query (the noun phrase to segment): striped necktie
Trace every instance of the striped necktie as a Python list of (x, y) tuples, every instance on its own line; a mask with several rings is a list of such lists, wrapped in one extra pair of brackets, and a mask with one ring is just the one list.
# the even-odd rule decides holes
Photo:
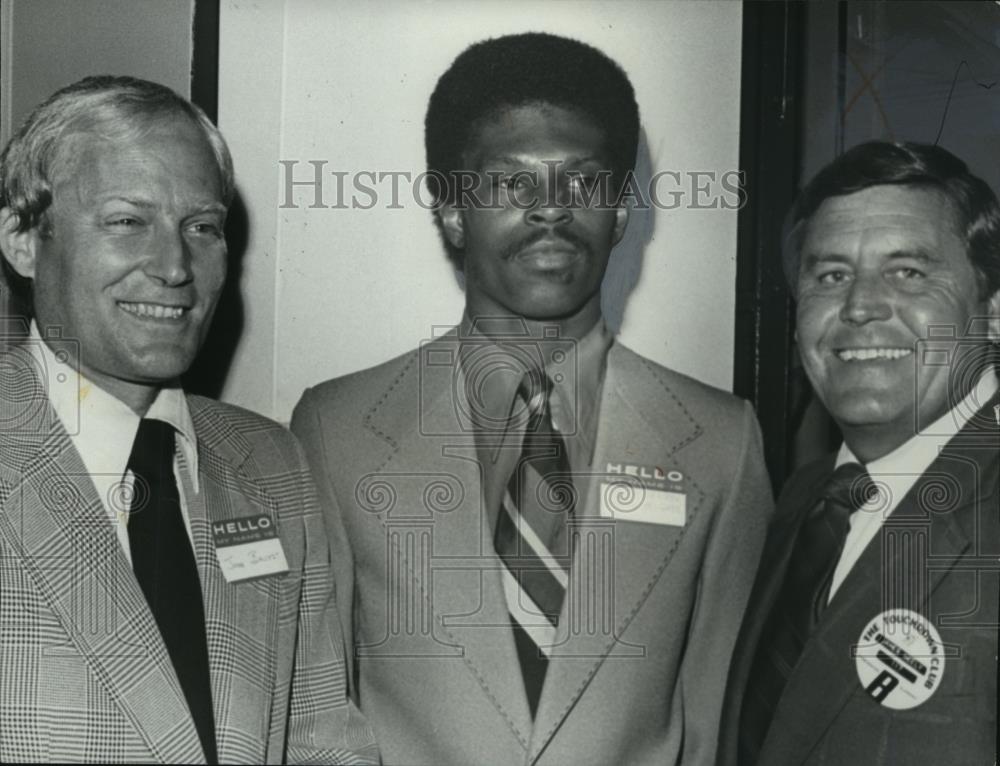
[(530, 709), (534, 717), (540, 695), (568, 581), (570, 554), (565, 522), (573, 511), (575, 500), (571, 474), (563, 440), (553, 426), (549, 409), (549, 399), (552, 383), (545, 374), (532, 369), (523, 378), (517, 394), (526, 407), (528, 417), (520, 459), (508, 483), (499, 513), (495, 535), (495, 548), (504, 565), (504, 589)]

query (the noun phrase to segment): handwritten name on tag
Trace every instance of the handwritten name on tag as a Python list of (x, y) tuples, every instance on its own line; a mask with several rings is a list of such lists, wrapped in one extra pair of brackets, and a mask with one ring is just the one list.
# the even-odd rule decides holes
[(257, 515), (211, 523), (218, 561), (227, 582), (234, 583), (288, 572), (288, 564), (273, 521), (268, 515)]

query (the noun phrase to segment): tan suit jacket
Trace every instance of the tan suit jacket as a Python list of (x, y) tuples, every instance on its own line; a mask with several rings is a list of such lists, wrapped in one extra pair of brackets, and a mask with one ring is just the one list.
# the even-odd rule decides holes
[[(375, 730), (386, 764), (638, 764), (709, 763), (714, 759), (721, 702), (730, 655), (758, 560), (772, 503), (755, 419), (748, 404), (655, 364), (616, 344), (609, 352), (591, 475), (575, 477), (586, 485), (585, 502), (575, 510), (575, 555), (557, 636), (535, 720), (530, 716), (501, 581), (502, 566), (492, 546), (495, 501), (483, 502), (475, 441), (464, 405), (456, 399), (456, 338), (450, 335), (375, 368), (321, 385), (305, 393), (292, 419), (318, 480), (331, 535), (336, 548), (338, 602), (346, 632), (353, 638), (353, 691)], [(662, 510), (656, 524), (608, 518), (601, 511), (651, 509), (659, 486), (621, 472), (650, 473), (657, 468), (676, 479), (673, 511)], [(678, 497), (683, 496), (684, 516), (677, 515)]]

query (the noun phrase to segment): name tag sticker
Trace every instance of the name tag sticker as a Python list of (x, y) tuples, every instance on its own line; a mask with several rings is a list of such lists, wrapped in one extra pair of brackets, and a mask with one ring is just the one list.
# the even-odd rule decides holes
[(229, 584), (288, 572), (289, 567), (273, 520), (268, 515), (256, 515), (221, 521), (212, 522), (212, 529), (218, 560), (224, 576)]
[(617, 520), (674, 526), (684, 526), (686, 522), (686, 505), (687, 495), (683, 492), (651, 488), (640, 482), (623, 480), (608, 482), (603, 480), (600, 484), (600, 516)]
[(911, 610), (895, 609), (882, 612), (867, 624), (853, 649), (859, 681), (870, 697), (884, 707), (894, 710), (904, 710), (916, 707), (927, 701), (940, 686), (945, 668), (945, 650), (936, 627), (924, 616)]

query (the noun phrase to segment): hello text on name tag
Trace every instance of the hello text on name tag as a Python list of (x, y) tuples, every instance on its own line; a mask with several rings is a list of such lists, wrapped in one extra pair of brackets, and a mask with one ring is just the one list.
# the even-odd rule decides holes
[(212, 529), (218, 560), (224, 576), (227, 582), (234, 583), (288, 572), (288, 564), (273, 520), (264, 514), (212, 522)]
[(617, 520), (672, 526), (684, 526), (686, 522), (686, 510), (687, 493), (684, 474), (677, 470), (664, 470), (659, 467), (622, 463), (607, 463), (606, 474), (621, 474), (621, 482), (610, 476), (600, 483), (600, 516)]

